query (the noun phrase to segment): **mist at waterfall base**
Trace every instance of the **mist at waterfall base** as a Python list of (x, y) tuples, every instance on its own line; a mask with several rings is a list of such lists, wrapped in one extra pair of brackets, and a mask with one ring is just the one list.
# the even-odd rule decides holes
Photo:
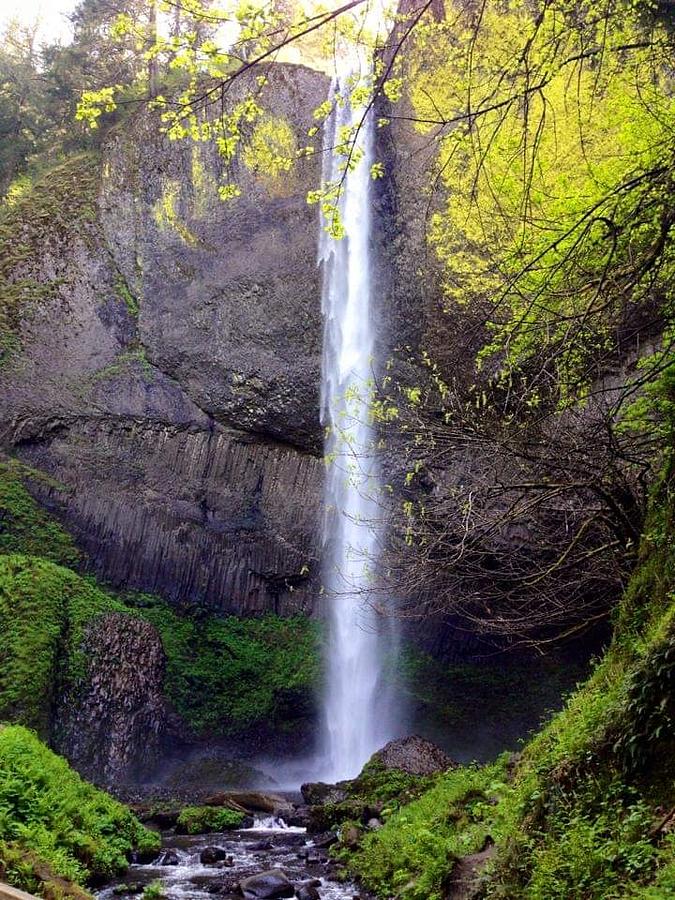
[[(376, 322), (373, 309), (372, 214), (373, 112), (364, 117), (364, 107), (352, 107), (349, 97), (353, 76), (334, 80), (331, 90), (332, 112), (325, 125), (323, 184), (335, 184), (343, 178), (339, 209), (344, 235), (340, 240), (330, 236), (325, 219), (320, 222), (319, 261), (323, 268), (322, 310), (324, 319), (322, 398), (322, 423), (326, 428), (326, 463), (323, 581), (328, 622), (328, 647), (323, 729), (318, 766), (324, 778), (333, 781), (357, 775), (369, 757), (395, 735), (394, 700), (383, 681), (383, 657), (396, 649), (396, 630), (392, 621), (382, 622), (371, 607), (376, 593), (376, 573), (380, 530), (378, 522), (383, 516), (380, 479), (370, 407), (374, 381)], [(344, 129), (358, 128), (353, 152), (356, 164), (344, 173), (345, 157), (335, 151)]]

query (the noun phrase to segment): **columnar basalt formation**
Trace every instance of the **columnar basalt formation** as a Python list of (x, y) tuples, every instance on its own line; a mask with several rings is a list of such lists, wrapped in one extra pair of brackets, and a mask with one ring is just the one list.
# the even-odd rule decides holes
[[(58, 222), (40, 214), (17, 223), (17, 240), (28, 249), (19, 256), (9, 279), (34, 283), (39, 300), (26, 300), (0, 368), (0, 447), (48, 476), (32, 479), (31, 488), (74, 532), (97, 573), (115, 585), (145, 590), (235, 613), (311, 611), (316, 593), (321, 481), (319, 403), (321, 337), (319, 272), (316, 265), (316, 209), (306, 203), (306, 193), (320, 182), (320, 160), (309, 156), (290, 171), (271, 176), (244, 157), (228, 175), (241, 187), (241, 197), (223, 202), (216, 191), (226, 173), (210, 143), (169, 142), (153, 119), (141, 116), (114, 134), (103, 154), (100, 178), (89, 158), (73, 164), (75, 184), (85, 176), (92, 185), (89, 205), (58, 210)], [(298, 66), (277, 66), (270, 70), (263, 119), (281, 127), (292, 145), (305, 146), (314, 108), (325, 99), (329, 85), (323, 75)]]

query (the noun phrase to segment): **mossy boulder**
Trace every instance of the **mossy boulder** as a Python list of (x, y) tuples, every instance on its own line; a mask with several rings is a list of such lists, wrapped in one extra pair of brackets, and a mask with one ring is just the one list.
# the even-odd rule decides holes
[(226, 831), (249, 827), (253, 824), (253, 819), (243, 812), (224, 807), (202, 806), (185, 807), (180, 813), (176, 823), (177, 832), (191, 835)]

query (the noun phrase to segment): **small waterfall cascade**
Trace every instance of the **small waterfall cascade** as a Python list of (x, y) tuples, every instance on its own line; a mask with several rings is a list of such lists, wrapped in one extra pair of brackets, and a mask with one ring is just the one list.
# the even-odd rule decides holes
[[(329, 641), (322, 776), (332, 781), (356, 776), (369, 757), (388, 739), (388, 707), (381, 684), (382, 650), (377, 618), (372, 609), (378, 542), (378, 518), (382, 518), (379, 471), (374, 451), (375, 433), (371, 420), (374, 338), (371, 244), (372, 209), (371, 196), (374, 135), (371, 112), (359, 129), (355, 144), (358, 162), (344, 177), (339, 207), (344, 236), (337, 240), (328, 234), (323, 220), (319, 243), (319, 258), (324, 274), (322, 300), (324, 331), (322, 395), (322, 422), (327, 428), (324, 543), (324, 584), (329, 610)], [(363, 108), (352, 108), (349, 99), (349, 78), (334, 79), (331, 94), (334, 110), (324, 126), (324, 183), (336, 183), (343, 176), (344, 157), (334, 151), (344, 128), (357, 126), (363, 116)]]

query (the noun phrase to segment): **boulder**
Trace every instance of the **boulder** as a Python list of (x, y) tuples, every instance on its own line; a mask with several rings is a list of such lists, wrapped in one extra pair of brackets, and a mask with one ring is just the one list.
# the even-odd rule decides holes
[(168, 849), (161, 853), (158, 859), (157, 864), (161, 866), (175, 866), (180, 864), (180, 859), (176, 850)]
[(243, 879), (240, 883), (240, 890), (246, 900), (276, 900), (276, 898), (286, 898), (295, 896), (295, 886), (281, 869), (272, 869)]
[(171, 809), (157, 810), (151, 810), (146, 814), (140, 817), (142, 822), (147, 823), (152, 823), (156, 825), (161, 829), (165, 830), (175, 827), (181, 811), (180, 807)]
[(332, 784), (321, 782), (314, 783), (306, 783), (301, 786), (301, 793), (306, 804), (313, 806), (338, 803), (344, 801), (347, 797), (348, 787), (351, 782), (340, 782), (336, 784)]
[(320, 894), (316, 887), (309, 885), (303, 885), (298, 888), (296, 894), (297, 900), (320, 900), (321, 895)]
[(336, 843), (338, 839), (337, 834), (333, 831), (329, 831), (322, 834), (316, 834), (313, 838), (314, 846), (319, 849), (327, 849), (331, 846)]
[(369, 761), (368, 766), (377, 765), (387, 770), (396, 770), (419, 776), (427, 776), (443, 772), (450, 768), (454, 768), (458, 765), (437, 745), (417, 735), (413, 735), (404, 738), (396, 739), (391, 741), (373, 755)]
[(153, 771), (159, 757), (167, 720), (167, 709), (163, 694), (166, 659), (160, 635), (153, 625), (137, 617), (120, 613), (110, 613), (93, 619), (87, 626), (80, 650), (86, 663), (86, 676), (63, 697), (57, 715), (55, 747), (85, 778), (110, 786), (147, 777)]
[(214, 846), (208, 846), (201, 851), (200, 858), (201, 863), (205, 865), (213, 865), (219, 862), (227, 860), (228, 853), (223, 848)]
[(342, 831), (340, 841), (343, 846), (353, 850), (357, 848), (360, 842), (362, 835), (361, 829), (354, 825), (347, 825)]
[(308, 826), (309, 816), (309, 807), (305, 805), (301, 805), (294, 808), (292, 812), (284, 817), (287, 824), (291, 826), (306, 828)]

